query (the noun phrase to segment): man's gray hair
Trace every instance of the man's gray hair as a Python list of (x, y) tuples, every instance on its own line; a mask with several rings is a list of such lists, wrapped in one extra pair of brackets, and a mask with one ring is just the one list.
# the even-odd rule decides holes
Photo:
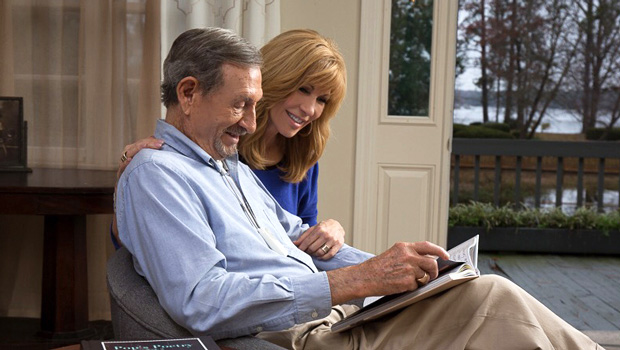
[(223, 84), (222, 65), (226, 63), (237, 65), (242, 67), (259, 66), (263, 63), (260, 52), (257, 48), (235, 33), (226, 29), (211, 27), (199, 29), (191, 29), (183, 33), (176, 38), (163, 64), (163, 81), (161, 86), (162, 102), (167, 108), (178, 103), (176, 91), (177, 84), (184, 78), (191, 76), (199, 80), (199, 86), (204, 96), (222, 84)]

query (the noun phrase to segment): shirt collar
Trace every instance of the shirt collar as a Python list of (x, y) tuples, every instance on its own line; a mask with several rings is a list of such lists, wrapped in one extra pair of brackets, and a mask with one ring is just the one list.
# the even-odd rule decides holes
[[(215, 159), (203, 149), (201, 148), (175, 127), (161, 119), (157, 121), (155, 137), (164, 140), (164, 145), (162, 149), (169, 147), (175, 151), (185, 156), (214, 168), (219, 171), (219, 166), (215, 164)], [(238, 158), (238, 154), (235, 154), (225, 159), (231, 173), (236, 173)]]

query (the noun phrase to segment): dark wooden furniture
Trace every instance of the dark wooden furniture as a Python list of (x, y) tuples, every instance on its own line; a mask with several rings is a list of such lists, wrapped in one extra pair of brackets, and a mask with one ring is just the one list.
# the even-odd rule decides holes
[(113, 214), (113, 195), (116, 176), (115, 171), (34, 168), (32, 173), (0, 173), (0, 214), (44, 215), (44, 245), (41, 319), (41, 330), (43, 335), (51, 337), (78, 337), (88, 335), (88, 298), (86, 246), (86, 214)]

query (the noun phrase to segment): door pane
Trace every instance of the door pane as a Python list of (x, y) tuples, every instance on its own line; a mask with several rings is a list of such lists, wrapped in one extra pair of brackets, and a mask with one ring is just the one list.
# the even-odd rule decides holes
[(430, 87), (431, 57), (433, 6), (433, 0), (392, 0), (390, 39), (390, 57), (388, 91), (388, 115), (399, 116), (424, 117), (428, 116)]

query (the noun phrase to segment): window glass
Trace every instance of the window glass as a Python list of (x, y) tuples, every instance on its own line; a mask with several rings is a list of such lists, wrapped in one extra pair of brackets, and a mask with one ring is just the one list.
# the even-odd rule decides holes
[(430, 89), (433, 4), (433, 0), (392, 0), (390, 39), (390, 48), (388, 92), (388, 115), (397, 116), (408, 116), (417, 117), (428, 116)]

